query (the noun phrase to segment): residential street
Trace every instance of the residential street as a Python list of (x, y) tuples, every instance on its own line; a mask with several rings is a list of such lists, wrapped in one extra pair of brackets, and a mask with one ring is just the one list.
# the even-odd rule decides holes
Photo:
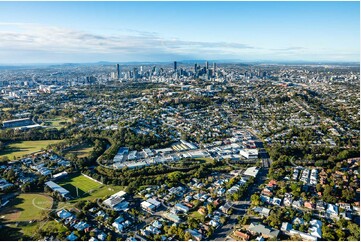
[(250, 204), (250, 199), (252, 194), (253, 194), (259, 190), (259, 186), (265, 182), (268, 172), (268, 168), (261, 168), (255, 180), (255, 183), (251, 186), (249, 188), (245, 196), (240, 201), (234, 202), (232, 206), (233, 210), (233, 214), (232, 214), (227, 222), (227, 224), (217, 229), (214, 233), (210, 240), (222, 241), (227, 240), (227, 236), (231, 234), (234, 228), (234, 227), (238, 222), (238, 218), (239, 216), (243, 216), (246, 212)]

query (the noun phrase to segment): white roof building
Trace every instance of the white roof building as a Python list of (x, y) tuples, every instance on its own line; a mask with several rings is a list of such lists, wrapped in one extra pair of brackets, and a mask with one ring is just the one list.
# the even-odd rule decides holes
[(338, 215), (338, 206), (331, 204), (327, 204), (327, 208), (326, 212), (332, 216), (333, 215)]
[(259, 168), (255, 167), (249, 167), (249, 169), (248, 167), (244, 173), (244, 175), (253, 176), (251, 177), (256, 177), (259, 171)]
[(320, 220), (314, 219), (310, 221), (310, 225), (309, 232), (312, 236), (319, 238), (322, 238), (322, 222)]
[(258, 157), (258, 149), (241, 149), (240, 151), (240, 155), (241, 155), (246, 158), (249, 159), (257, 159)]
[(122, 191), (120, 191), (114, 194), (104, 201), (103, 200), (103, 204), (111, 208), (111, 209), (118, 210), (118, 205), (122, 204), (123, 205), (119, 207), (124, 207), (126, 204), (121, 203), (123, 202), (124, 198), (125, 200), (124, 196), (126, 195), (126, 192)]

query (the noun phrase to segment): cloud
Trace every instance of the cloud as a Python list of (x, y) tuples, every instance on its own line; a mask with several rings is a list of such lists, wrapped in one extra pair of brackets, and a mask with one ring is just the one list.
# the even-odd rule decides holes
[[(126, 54), (133, 53), (158, 53), (181, 54), (188, 54), (201, 53), (205, 51), (219, 51), (231, 53), (245, 49), (253, 49), (254, 47), (241, 43), (221, 42), (200, 42), (175, 39), (168, 39), (162, 38), (158, 33), (123, 29), (123, 33), (113, 34), (97, 34), (69, 29), (43, 25), (14, 23), (0, 23), (0, 49), (6, 50), (23, 51), (35, 51), (46, 52), (67, 53), (71, 54), (76, 53), (97, 53), (101, 54), (110, 53), (122, 53)], [(5, 28), (11, 26), (11, 29)]]
[(223, 41), (219, 42), (205, 41), (195, 41), (173, 38), (165, 38), (159, 33), (122, 28), (105, 28), (108, 34), (92, 32), (33, 23), (0, 23), (0, 59), (2, 63), (31, 62), (90, 62), (102, 60), (117, 61), (163, 61), (193, 59), (234, 59), (251, 60), (274, 59), (290, 60), (294, 59), (315, 60), (315, 52), (318, 59), (335, 59), (343, 57), (349, 59), (359, 59), (359, 53), (352, 51), (321, 49), (310, 49), (300, 46), (271, 47), (255, 46), (244, 43)]
[(290, 47), (284, 48), (272, 49), (270, 50), (279, 51), (286, 51), (284, 52), (293, 51), (300, 51), (307, 50), (307, 48), (297, 46), (295, 47)]

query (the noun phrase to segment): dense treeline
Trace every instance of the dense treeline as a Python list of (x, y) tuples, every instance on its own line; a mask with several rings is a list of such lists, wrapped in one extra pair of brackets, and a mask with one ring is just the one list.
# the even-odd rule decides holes
[(156, 135), (152, 133), (146, 135), (144, 134), (136, 134), (128, 128), (124, 128), (112, 134), (105, 134), (105, 132), (102, 133), (102, 136), (107, 138), (110, 142), (112, 144), (106, 152), (101, 156), (100, 160), (112, 160), (118, 151), (119, 147), (127, 147), (131, 150), (135, 150), (139, 151), (145, 148), (161, 148), (166, 147), (170, 145), (172, 141), (168, 138), (163, 138)]
[(0, 139), (3, 141), (21, 141), (40, 140), (58, 140), (63, 139), (68, 136), (67, 135), (64, 129), (59, 129), (61, 130), (55, 129), (33, 128), (32, 129), (26, 130), (22, 130), (10, 129), (0, 130)]
[(303, 163), (307, 164), (311, 163), (316, 164), (323, 164), (327, 166), (332, 166), (336, 164), (334, 163), (342, 160), (359, 156), (359, 150), (355, 148), (353, 149), (345, 149), (338, 147), (314, 146), (307, 145), (291, 146), (283, 146), (280, 144), (275, 144), (267, 148), (268, 153), (273, 161), (277, 161), (283, 156), (289, 159), (294, 159), (298, 163), (302, 164)]
[[(97, 158), (102, 154), (103, 154), (106, 149), (108, 144), (107, 140), (103, 139), (98, 139), (93, 137), (89, 137), (77, 136), (79, 137), (65, 139), (63, 142), (56, 144), (50, 145), (49, 148), (59, 155), (64, 156), (75, 163), (77, 169), (84, 170), (87, 166), (94, 165)], [(81, 145), (83, 144), (89, 144), (93, 146), (92, 150), (88, 156), (82, 157), (78, 157), (73, 153), (67, 154), (65, 155), (66, 151), (71, 148), (75, 146)]]
[(129, 169), (125, 168), (121, 171), (117, 171), (100, 166), (97, 167), (93, 172), (89, 171), (85, 171), (86, 174), (107, 184), (127, 186), (127, 192), (133, 193), (140, 187), (144, 185), (154, 185), (165, 184), (170, 187), (175, 186), (181, 183), (185, 184), (190, 181), (191, 178), (203, 178), (212, 173), (214, 168), (225, 165), (223, 163), (214, 161), (205, 163), (201, 163), (196, 161), (194, 165), (189, 167), (177, 168), (161, 165), (151, 166), (139, 169)]

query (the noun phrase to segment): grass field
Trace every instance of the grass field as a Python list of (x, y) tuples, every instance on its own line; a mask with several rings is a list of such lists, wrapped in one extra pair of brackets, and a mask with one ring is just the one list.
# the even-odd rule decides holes
[(11, 143), (7, 145), (6, 146), (4, 150), (0, 152), (0, 159), (6, 156), (11, 160), (15, 157), (15, 159), (17, 159), (21, 158), (26, 155), (39, 151), (43, 148), (46, 148), (48, 145), (60, 142), (62, 140), (41, 140), (39, 141), (20, 141)]
[(77, 146), (72, 148), (72, 149), (67, 150), (65, 153), (72, 153), (76, 154), (78, 158), (86, 157), (92, 152), (93, 148), (93, 146), (89, 144), (84, 144)]
[(46, 195), (42, 194), (21, 194), (7, 204), (0, 212), (0, 218), (1, 218), (8, 222), (22, 221), (41, 220), (45, 217), (44, 216), (52, 206), (53, 200), (52, 198)]
[(82, 175), (77, 175), (79, 176), (70, 176), (66, 178), (59, 181), (58, 184), (68, 190), (74, 198), (77, 197), (77, 189), (75, 188), (78, 188), (78, 192), (80, 197), (87, 195), (87, 193), (91, 193), (102, 186), (102, 184), (96, 182)]
[(76, 198), (71, 200), (67, 202), (59, 202), (56, 209), (58, 210), (63, 209), (70, 209), (74, 207), (74, 204), (80, 201), (84, 200), (89, 201), (93, 201), (99, 198), (104, 198), (108, 196), (112, 195), (120, 191), (125, 189), (125, 187), (119, 186), (114, 186), (104, 185), (95, 190), (89, 194), (84, 194), (84, 196), (82, 197)]
[[(67, 228), (61, 223), (57, 223), (57, 222), (53, 220), (50, 220), (46, 221), (40, 222), (33, 224), (35, 225), (21, 226), (23, 234), (28, 236), (31, 237), (35, 235), (38, 232), (39, 228), (43, 231), (51, 231), (56, 234), (59, 233), (68, 231), (67, 230)], [(44, 238), (40, 238), (36, 236), (38, 240), (39, 239), (43, 239)]]
[(62, 117), (58, 117), (53, 119), (44, 120), (44, 122), (43, 122), (45, 126), (48, 126), (59, 129), (64, 126), (67, 122), (71, 122), (71, 119), (70, 118)]
[[(72, 208), (76, 202), (83, 200), (87, 200), (92, 201), (98, 198), (103, 198), (125, 189), (121, 186), (103, 185), (92, 180), (82, 175), (77, 176), (71, 176), (57, 182), (60, 185), (71, 192), (71, 195), (75, 198), (67, 202), (59, 202), (56, 209), (68, 208)], [(79, 197), (77, 197), (76, 187), (78, 187)]]

